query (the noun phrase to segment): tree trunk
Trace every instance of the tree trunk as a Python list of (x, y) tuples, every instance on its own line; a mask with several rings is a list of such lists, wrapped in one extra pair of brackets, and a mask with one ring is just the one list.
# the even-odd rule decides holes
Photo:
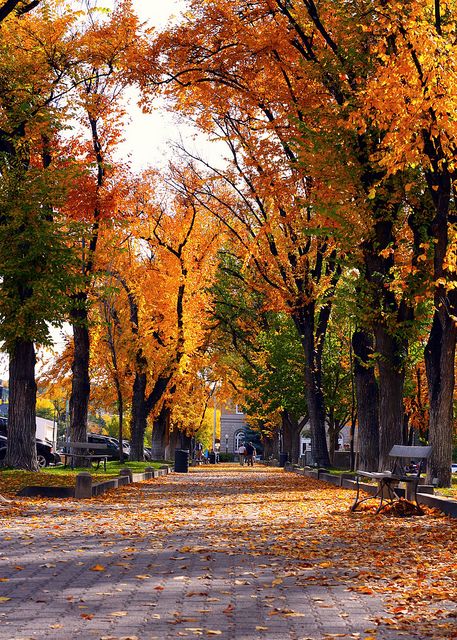
[(290, 462), (297, 464), (300, 453), (300, 426), (298, 421), (288, 412), (284, 410), (282, 413), (283, 446), (284, 453), (288, 453)]
[(273, 458), (275, 459), (279, 459), (278, 438), (278, 434), (276, 430), (271, 437), (262, 436), (263, 455), (265, 460)]
[(147, 376), (145, 372), (137, 371), (135, 377), (132, 396), (131, 434), (131, 447), (130, 460), (144, 461), (144, 440), (147, 422), (147, 415), (145, 394), (146, 392), (146, 382)]
[(363, 331), (355, 331), (352, 338), (352, 344), (355, 358), (354, 365), (355, 386), (357, 402), (359, 459), (358, 466), (361, 470), (374, 471), (378, 469), (379, 459), (379, 394), (373, 366), (371, 365), (369, 356), (373, 353), (373, 347), (372, 340), (368, 334)]
[(380, 354), (378, 361), (379, 379), (379, 461), (378, 470), (383, 471), (390, 468), (391, 462), (388, 455), (394, 444), (403, 444), (403, 422), (404, 412), (403, 397), (405, 374), (404, 367), (400, 359), (400, 354), (406, 350), (406, 345), (400, 345), (399, 339), (391, 335), (386, 327), (379, 325), (375, 328), (376, 351)]
[(151, 445), (152, 453), (153, 460), (162, 460), (166, 459), (165, 451), (168, 438), (168, 432), (169, 410), (164, 405), (158, 417), (154, 422), (152, 433), (152, 441)]
[(436, 478), (439, 487), (448, 487), (451, 483), (451, 475), (453, 424), (453, 396), (455, 380), (455, 373), (454, 369), (456, 342), (456, 324), (442, 306), (435, 311), (433, 323), (428, 343), (425, 350), (426, 369), (429, 389), (430, 417), (429, 443), (432, 447), (432, 452), (427, 471), (427, 482), (432, 483)]
[(33, 342), (25, 340), (17, 340), (10, 354), (9, 371), (9, 383), (10, 389), (8, 419), (8, 435), (5, 465), (14, 468), (35, 471), (39, 470), (36, 451), (36, 397), (35, 366), (36, 362), (35, 351)]
[(333, 466), (334, 462), (334, 455), (337, 450), (338, 446), (338, 437), (340, 430), (339, 426), (336, 422), (333, 416), (329, 418), (328, 434), (329, 440), (329, 453), (330, 461)]
[[(76, 442), (87, 442), (88, 418), (88, 409), (90, 393), (89, 361), (90, 355), (90, 341), (88, 325), (87, 305), (87, 294), (84, 292), (78, 296), (76, 305), (71, 312), (73, 323), (74, 351), (72, 367), (72, 386), (70, 400), (70, 440)], [(84, 460), (75, 460), (76, 467), (80, 465)]]
[(118, 398), (117, 403), (118, 407), (119, 427), (118, 437), (120, 450), (119, 455), (119, 460), (121, 464), (123, 463), (125, 458), (123, 446), (124, 440), (123, 419), (124, 413), (123, 398), (122, 393), (119, 382), (117, 379), (117, 394)]
[(324, 467), (330, 466), (325, 425), (325, 406), (321, 380), (322, 376), (318, 345), (315, 345), (314, 324), (315, 303), (311, 303), (292, 314), (294, 322), (298, 330), (305, 357), (304, 366), (307, 406), (310, 421), (311, 439), (311, 447), (313, 462), (319, 466)]
[(169, 425), (168, 432), (168, 442), (165, 451), (165, 456), (169, 459), (173, 459), (174, 457), (175, 450), (181, 448), (181, 438), (180, 440), (181, 433), (177, 428), (171, 429)]

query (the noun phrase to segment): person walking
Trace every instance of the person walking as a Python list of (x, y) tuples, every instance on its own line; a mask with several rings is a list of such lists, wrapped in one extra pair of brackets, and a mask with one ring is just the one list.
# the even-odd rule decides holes
[(244, 466), (245, 462), (246, 454), (246, 448), (244, 444), (243, 443), (239, 446), (238, 450), (239, 460), (241, 466)]
[(254, 463), (255, 449), (252, 443), (248, 442), (246, 445), (246, 461), (248, 466), (253, 466)]

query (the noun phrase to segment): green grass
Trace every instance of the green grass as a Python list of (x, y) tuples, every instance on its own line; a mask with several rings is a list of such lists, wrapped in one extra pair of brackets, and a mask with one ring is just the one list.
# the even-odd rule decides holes
[(38, 472), (32, 472), (28, 471), (4, 468), (0, 468), (0, 494), (7, 495), (14, 495), (24, 487), (33, 485), (38, 486), (74, 486), (77, 474), (83, 471), (88, 471), (99, 481), (118, 476), (121, 468), (129, 468), (135, 473), (142, 473), (146, 467), (159, 468), (166, 462), (128, 462), (121, 464), (117, 461), (111, 461), (107, 463), (106, 473), (101, 464), (99, 469), (85, 467), (72, 469), (61, 465), (54, 467), (47, 467)]
[(328, 473), (332, 475), (340, 476), (344, 474), (348, 475), (355, 476), (355, 471), (336, 469), (331, 468), (327, 470), (327, 474)]
[(97, 470), (94, 465), (92, 468), (82, 467), (77, 467), (73, 469), (59, 465), (55, 467), (47, 467), (41, 471), (45, 473), (53, 475), (75, 475), (80, 472), (87, 471), (94, 475), (104, 475), (117, 476), (122, 468), (129, 468), (135, 473), (142, 473), (146, 467), (158, 468), (167, 463), (163, 462), (141, 462), (129, 461), (121, 464), (119, 461), (108, 461), (106, 467), (106, 473), (102, 463)]
[(439, 488), (435, 489), (435, 494), (455, 499), (457, 499), (457, 475), (453, 473), (452, 478), (452, 486), (449, 488)]

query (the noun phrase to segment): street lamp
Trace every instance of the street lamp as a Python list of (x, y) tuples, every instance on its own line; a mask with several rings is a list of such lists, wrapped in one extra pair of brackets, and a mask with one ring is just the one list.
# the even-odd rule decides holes
[(228, 443), (229, 437), (227, 433), (225, 436), (225, 443), (226, 449), (226, 453), (228, 453)]

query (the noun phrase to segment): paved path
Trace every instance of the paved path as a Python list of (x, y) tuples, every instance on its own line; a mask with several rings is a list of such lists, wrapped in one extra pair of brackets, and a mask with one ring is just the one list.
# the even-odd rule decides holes
[[(205, 468), (189, 474), (175, 474), (159, 480), (133, 485), (90, 501), (31, 501), (25, 512), (5, 520), (0, 538), (0, 640), (50, 639), (54, 640), (127, 639), (143, 640), (206, 637), (243, 640), (253, 639), (290, 640), (345, 638), (403, 640), (419, 637), (375, 626), (372, 619), (386, 615), (381, 595), (348, 590), (355, 583), (354, 571), (344, 563), (344, 543), (332, 536), (332, 508), (346, 512), (346, 506), (340, 506), (334, 488), (329, 489), (326, 515), (317, 510), (304, 488), (305, 480), (289, 474), (258, 468), (241, 470), (233, 466), (226, 469)], [(322, 517), (328, 524), (328, 535), (322, 534)], [(354, 541), (356, 548), (363, 540)]]

